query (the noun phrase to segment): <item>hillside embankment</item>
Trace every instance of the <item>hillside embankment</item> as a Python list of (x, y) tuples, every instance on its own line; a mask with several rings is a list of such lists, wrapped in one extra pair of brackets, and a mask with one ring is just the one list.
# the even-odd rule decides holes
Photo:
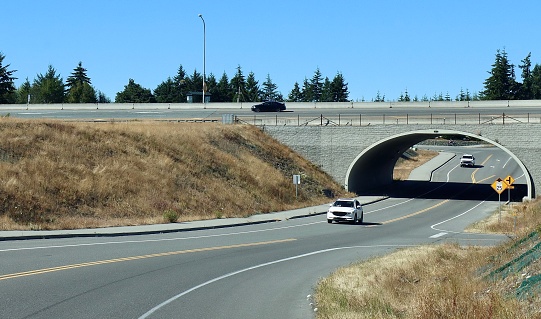
[[(68, 122), (37, 120), (29, 121), (2, 117), (0, 123), (0, 230), (40, 230), (88, 228), (133, 225), (247, 216), (257, 214), (322, 204), (330, 201), (334, 196), (351, 196), (327, 174), (285, 146), (280, 144), (253, 125), (224, 125), (211, 123), (142, 122), (138, 121), (99, 123)], [(297, 194), (292, 181), (293, 174), (302, 176)]]

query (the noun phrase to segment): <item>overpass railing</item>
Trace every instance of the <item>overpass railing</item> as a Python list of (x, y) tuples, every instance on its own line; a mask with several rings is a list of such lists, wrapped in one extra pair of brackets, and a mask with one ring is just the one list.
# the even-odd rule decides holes
[(541, 113), (513, 114), (509, 113), (491, 114), (460, 114), (456, 113), (450, 114), (435, 114), (411, 115), (407, 113), (403, 114), (355, 114), (321, 114), (315, 117), (311, 116), (304, 116), (281, 112), (273, 115), (267, 114), (256, 114), (248, 116), (235, 116), (234, 122), (253, 125), (270, 125), (283, 126), (287, 125), (296, 126), (358, 126), (381, 125), (401, 125), (432, 124), (443, 125), (447, 124), (462, 125), (460, 124), (491, 125), (534, 124), (541, 124)]

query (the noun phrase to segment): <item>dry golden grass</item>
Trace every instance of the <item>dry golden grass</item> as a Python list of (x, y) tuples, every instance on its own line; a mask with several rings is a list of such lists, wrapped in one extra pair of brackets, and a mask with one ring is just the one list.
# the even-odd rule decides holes
[(537, 200), (526, 204), (515, 205), (513, 209), (505, 212), (499, 221), (499, 214), (477, 225), (493, 231), (509, 231), (507, 224), (514, 225), (514, 211), (522, 215), (513, 230), (519, 236), (514, 240), (501, 246), (489, 248), (465, 247), (449, 244), (424, 246), (400, 250), (388, 255), (340, 269), (320, 282), (316, 290), (317, 318), (418, 318), (422, 319), (439, 318), (541, 318), (540, 304), (541, 300), (538, 296), (538, 288), (534, 286), (529, 296), (516, 298), (518, 288), (529, 278), (541, 273), (541, 265), (535, 260), (529, 264), (520, 257), (532, 252), (537, 253), (537, 246), (540, 242), (538, 228), (541, 223), (541, 202)]
[[(26, 229), (65, 229), (162, 223), (178, 215), (178, 221), (248, 216), (253, 214), (285, 210), (328, 202), (323, 190), (328, 189), (337, 196), (350, 196), (332, 178), (288, 148), (280, 144), (253, 126), (190, 123), (148, 122), (84, 123), (48, 121), (31, 121), (3, 118), (0, 124), (0, 230)], [(297, 200), (291, 179), (293, 174), (301, 174), (302, 182)]]
[(416, 156), (410, 159), (402, 158), (399, 159), (396, 164), (393, 173), (393, 180), (407, 180), (411, 172), (416, 168), (424, 164), (439, 154), (437, 151), (425, 150), (416, 150)]

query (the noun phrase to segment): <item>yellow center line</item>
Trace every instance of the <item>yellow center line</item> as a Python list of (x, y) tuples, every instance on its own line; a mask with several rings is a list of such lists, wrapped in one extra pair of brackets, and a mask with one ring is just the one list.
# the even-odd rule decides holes
[(387, 224), (401, 220), (420, 214), (430, 210), (438, 207), (450, 201), (449, 199), (445, 200), (444, 200), (432, 206), (419, 211), (415, 212), (411, 214), (407, 215), (401, 217), (386, 221), (382, 222), (382, 224)]
[[(475, 175), (480, 168), (477, 168), (472, 172), (471, 177), (472, 183), (474, 184), (478, 183), (475, 178)], [(491, 154), (480, 164), (484, 166), (487, 161), (491, 158), (493, 154)]]
[(4, 275), (0, 276), (0, 281), (10, 279), (54, 272), (85, 267), (109, 264), (114, 263), (137, 260), (160, 257), (170, 256), (189, 253), (201, 252), (235, 248), (248, 247), (294, 241), (297, 239), (291, 238), (290, 239), (286, 239), (270, 241), (251, 243), (233, 245), (213, 247), (168, 252), (127, 257), (90, 262), (67, 265), (49, 268), (28, 271)]

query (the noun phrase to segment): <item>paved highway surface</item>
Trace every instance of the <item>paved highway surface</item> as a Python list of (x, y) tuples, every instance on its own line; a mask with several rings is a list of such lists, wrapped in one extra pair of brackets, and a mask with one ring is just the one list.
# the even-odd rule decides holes
[[(300, 124), (323, 115), (337, 122), (338, 115), (344, 118), (342, 125), (346, 123), (348, 119), (357, 121), (360, 116), (365, 126), (372, 117), (380, 121), (385, 118), (384, 122), (391, 125), (395, 119), (399, 118), (401, 123), (405, 123), (404, 117), (408, 117), (411, 124), (415, 123), (415, 119), (431, 117), (436, 123), (451, 124), (457, 119), (457, 124), (468, 118), (475, 122), (480, 118), (482, 123), (488, 119), (501, 117), (505, 113), (509, 118), (505, 122), (510, 123), (519, 121), (539, 123), (541, 119), (541, 107), (479, 107), (475, 108), (461, 107), (440, 107), (436, 108), (416, 107), (396, 107), (388, 108), (384, 107), (372, 108), (309, 108), (289, 109), (285, 112), (253, 113), (249, 107), (224, 109), (216, 107), (211, 103), (205, 108), (197, 104), (192, 108), (152, 108), (116, 109), (114, 104), (103, 104), (95, 109), (90, 108), (82, 109), (70, 109), (68, 103), (64, 109), (58, 108), (46, 108), (30, 105), (28, 109), (19, 106), (10, 108), (6, 106), (0, 107), (0, 116), (8, 115), (19, 118), (40, 118), (70, 120), (86, 120), (90, 121), (111, 120), (145, 119), (162, 120), (210, 120), (221, 121), (224, 114), (234, 114), (246, 122), (252, 123), (254, 118), (263, 119), (289, 119), (294, 122), (301, 117)], [(440, 121), (445, 118), (445, 123)]]
[[(433, 183), (422, 181), (405, 181), (384, 191), (392, 197), (365, 205), (365, 216), (363, 225), (328, 224), (324, 215), (317, 214), (271, 223), (167, 233), (111, 237), (82, 237), (0, 241), (0, 318), (312, 318), (314, 311), (310, 296), (317, 281), (338, 267), (410, 246), (448, 241), (466, 245), (492, 245), (506, 239), (503, 235), (472, 234), (463, 231), (466, 226), (487, 216), (498, 209), (497, 197), (490, 185), (497, 176), (514, 175), (517, 184), (521, 182), (517, 165), (510, 161), (507, 154), (496, 148), (470, 148), (453, 147), (446, 149), (458, 154), (434, 172)], [(478, 161), (475, 168), (459, 168), (458, 159), (463, 152), (473, 153)]]

